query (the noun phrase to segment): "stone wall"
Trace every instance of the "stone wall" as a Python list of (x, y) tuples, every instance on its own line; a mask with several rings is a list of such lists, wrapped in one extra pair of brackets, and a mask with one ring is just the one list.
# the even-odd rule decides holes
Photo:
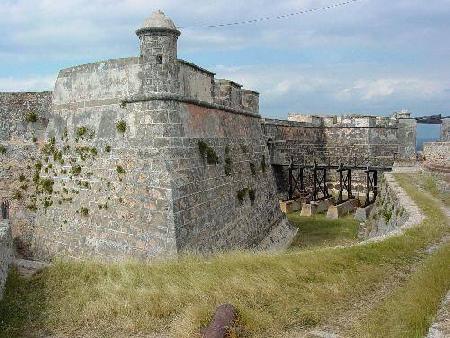
[(442, 119), (441, 132), (440, 137), (440, 141), (446, 142), (450, 142), (450, 117), (446, 117)]
[[(393, 166), (395, 155), (399, 150), (399, 141), (397, 137), (398, 129), (398, 123), (396, 119), (371, 116), (338, 116), (324, 117), (294, 114), (289, 114), (289, 121), (263, 119), (263, 131), (269, 144), (271, 156), (271, 162), (276, 165), (287, 164), (291, 155), (296, 163), (303, 163), (311, 166), (315, 161), (319, 164), (345, 165), (360, 166)], [(274, 166), (278, 189), (282, 197), (286, 195), (288, 183), (287, 167)], [(363, 190), (365, 183), (365, 175), (363, 171), (353, 171), (352, 176), (354, 183), (354, 191)], [(337, 188), (337, 176), (336, 172), (330, 172), (329, 181), (329, 188)], [(307, 184), (311, 184), (310, 173), (308, 170), (307, 175)]]
[(2, 148), (0, 152), (0, 203), (7, 199), (10, 203), (10, 211), (12, 232), (19, 250), (26, 252), (34, 232), (35, 219), (36, 213), (32, 202), (35, 197), (35, 189), (32, 183), (33, 173), (33, 164), (38, 153), (38, 149), (45, 141), (45, 131), (51, 115), (51, 106), (52, 92), (42, 92), (40, 93), (0, 93), (0, 144)]
[(379, 238), (383, 236), (396, 234), (406, 228), (414, 226), (421, 222), (424, 217), (417, 206), (400, 186), (395, 179), (394, 173), (385, 173), (381, 182), (381, 187), (375, 204), (363, 228), (363, 236), (366, 238)]
[(450, 142), (425, 142), (423, 148), (424, 164), (428, 167), (432, 169), (450, 171)]
[(10, 226), (8, 221), (4, 220), (0, 220), (0, 300), (1, 300), (3, 293), (4, 288), (8, 274), (9, 268), (12, 262), (13, 254), (13, 249), (11, 231)]
[(240, 85), (228, 80), (215, 80), (213, 74), (195, 65), (176, 59), (176, 32), (145, 32), (140, 33), (141, 57), (105, 61), (62, 70), (59, 74), (53, 95), (53, 113), (47, 128), (46, 142), (40, 145), (30, 166), (35, 198), (25, 200), (37, 211), (36, 226), (29, 241), (31, 253), (37, 258), (46, 260), (58, 255), (73, 257), (94, 257), (107, 260), (115, 259), (160, 257), (187, 251), (207, 252), (235, 248), (253, 248), (263, 241), (271, 233), (295, 233), (279, 209), (264, 136), (261, 131), (258, 109), (258, 93), (242, 89)]

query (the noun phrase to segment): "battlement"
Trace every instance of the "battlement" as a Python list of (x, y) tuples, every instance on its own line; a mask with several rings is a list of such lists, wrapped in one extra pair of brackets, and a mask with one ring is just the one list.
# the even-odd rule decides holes
[(312, 115), (296, 113), (288, 113), (288, 120), (291, 121), (302, 122), (310, 126), (332, 128), (398, 128), (398, 120), (393, 117), (389, 117), (370, 115), (351, 114), (337, 115)]

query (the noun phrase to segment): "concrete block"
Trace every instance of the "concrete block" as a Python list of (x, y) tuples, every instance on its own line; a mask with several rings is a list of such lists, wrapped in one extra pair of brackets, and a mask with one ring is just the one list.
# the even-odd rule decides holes
[(366, 207), (357, 208), (354, 217), (355, 219), (362, 222), (367, 220), (374, 206), (374, 204), (372, 204)]
[(280, 208), (282, 212), (287, 214), (298, 211), (301, 209), (301, 204), (300, 200), (288, 200), (286, 201), (280, 201)]
[(323, 200), (319, 201), (312, 201), (309, 203), (303, 205), (302, 208), (301, 212), (301, 216), (311, 216), (315, 214), (322, 213), (328, 210), (329, 206), (333, 205), (333, 198)]
[(344, 216), (348, 215), (348, 214), (353, 212), (358, 208), (359, 204), (359, 200), (357, 199), (351, 199), (337, 205), (331, 205), (328, 209), (327, 214), (327, 218), (332, 219), (337, 219)]

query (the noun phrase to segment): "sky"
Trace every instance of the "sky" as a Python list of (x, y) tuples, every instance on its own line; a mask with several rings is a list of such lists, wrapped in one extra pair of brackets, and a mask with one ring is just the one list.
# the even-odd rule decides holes
[(63, 68), (100, 60), (138, 55), (138, 42), (135, 31), (154, 10), (162, 9), (181, 29), (178, 52), (179, 57), (215, 72), (217, 78), (228, 78), (261, 93), (261, 114), (266, 117), (285, 118), (289, 112), (324, 114), (358, 113), (387, 115), (406, 108), (416, 116), (434, 114), (450, 115), (450, 0), (359, 0), (345, 6), (282, 19), (269, 20), (254, 24), (209, 29), (205, 26), (266, 17), (272, 17), (335, 4), (346, 0), (287, 0), (283, 1), (263, 0), (193, 0), (0, 0), (0, 91), (29, 91), (52, 90), (58, 71)]

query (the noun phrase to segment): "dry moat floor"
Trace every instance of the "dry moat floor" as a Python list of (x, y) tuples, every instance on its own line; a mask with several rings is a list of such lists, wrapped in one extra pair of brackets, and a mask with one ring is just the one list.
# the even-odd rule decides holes
[(450, 198), (438, 189), (440, 181), (428, 175), (397, 175), (397, 180), (419, 206), (426, 217), (420, 225), (406, 231), (403, 235), (364, 245), (343, 246), (357, 242), (358, 224), (350, 219), (330, 221), (323, 218), (305, 219), (296, 214), (290, 215), (291, 220), (298, 224), (300, 232), (291, 249), (283, 253), (261, 253), (237, 252), (206, 258), (191, 256), (172, 261), (147, 264), (132, 262), (116, 264), (101, 264), (93, 262), (58, 262), (31, 277), (26, 278), (13, 271), (8, 279), (5, 297), (0, 304), (0, 337), (197, 337), (200, 328), (207, 324), (217, 306), (223, 303), (231, 303), (238, 308), (240, 320), (231, 336), (254, 337), (310, 337), (321, 332), (335, 333), (343, 337), (424, 337), (434, 319), (441, 301), (450, 287), (450, 243), (446, 240), (450, 234), (450, 228), (444, 208)]

